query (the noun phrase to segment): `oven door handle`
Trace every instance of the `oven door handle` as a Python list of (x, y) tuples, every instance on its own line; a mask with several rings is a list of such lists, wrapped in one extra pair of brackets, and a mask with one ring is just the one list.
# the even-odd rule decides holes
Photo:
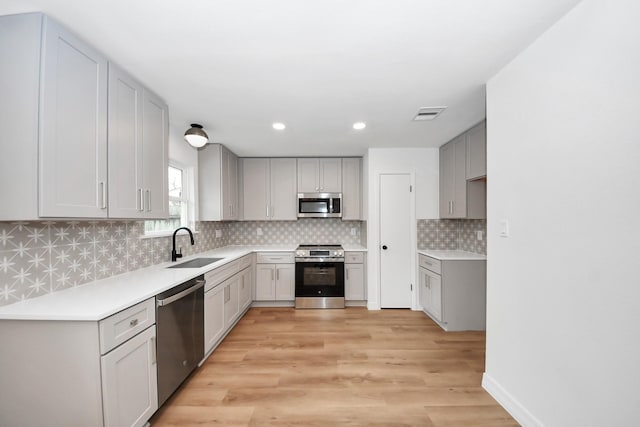
[(311, 263), (344, 263), (344, 257), (334, 258), (312, 257), (296, 257), (294, 262)]
[(165, 306), (170, 304), (182, 298), (187, 295), (192, 293), (201, 288), (206, 284), (205, 280), (197, 280), (195, 285), (165, 299), (157, 300), (157, 306)]

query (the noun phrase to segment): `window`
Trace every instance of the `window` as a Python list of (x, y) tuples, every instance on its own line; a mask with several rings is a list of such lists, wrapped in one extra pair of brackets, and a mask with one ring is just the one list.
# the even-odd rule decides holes
[(159, 220), (145, 221), (145, 235), (165, 235), (172, 232), (178, 227), (187, 226), (193, 229), (193, 202), (190, 196), (193, 192), (193, 174), (190, 168), (184, 167), (171, 163), (168, 168), (169, 216), (168, 220)]

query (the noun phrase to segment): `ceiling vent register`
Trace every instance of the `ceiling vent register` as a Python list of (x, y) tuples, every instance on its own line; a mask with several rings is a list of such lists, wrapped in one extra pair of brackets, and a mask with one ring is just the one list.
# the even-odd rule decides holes
[(423, 107), (418, 110), (417, 115), (413, 119), (413, 121), (427, 121), (433, 120), (441, 114), (447, 107)]

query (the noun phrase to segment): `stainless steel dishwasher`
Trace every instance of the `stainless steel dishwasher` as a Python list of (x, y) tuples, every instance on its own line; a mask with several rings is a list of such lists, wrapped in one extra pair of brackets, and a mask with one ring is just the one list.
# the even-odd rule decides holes
[(204, 276), (202, 275), (162, 293), (156, 296), (157, 355), (158, 391), (158, 405), (161, 406), (173, 393), (196, 367), (204, 356)]

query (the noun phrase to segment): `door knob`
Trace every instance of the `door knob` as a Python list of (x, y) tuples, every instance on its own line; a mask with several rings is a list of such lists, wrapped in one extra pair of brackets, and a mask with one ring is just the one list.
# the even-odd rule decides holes
[(383, 250), (387, 250), (388, 249), (387, 245), (383, 245), (382, 248)]

